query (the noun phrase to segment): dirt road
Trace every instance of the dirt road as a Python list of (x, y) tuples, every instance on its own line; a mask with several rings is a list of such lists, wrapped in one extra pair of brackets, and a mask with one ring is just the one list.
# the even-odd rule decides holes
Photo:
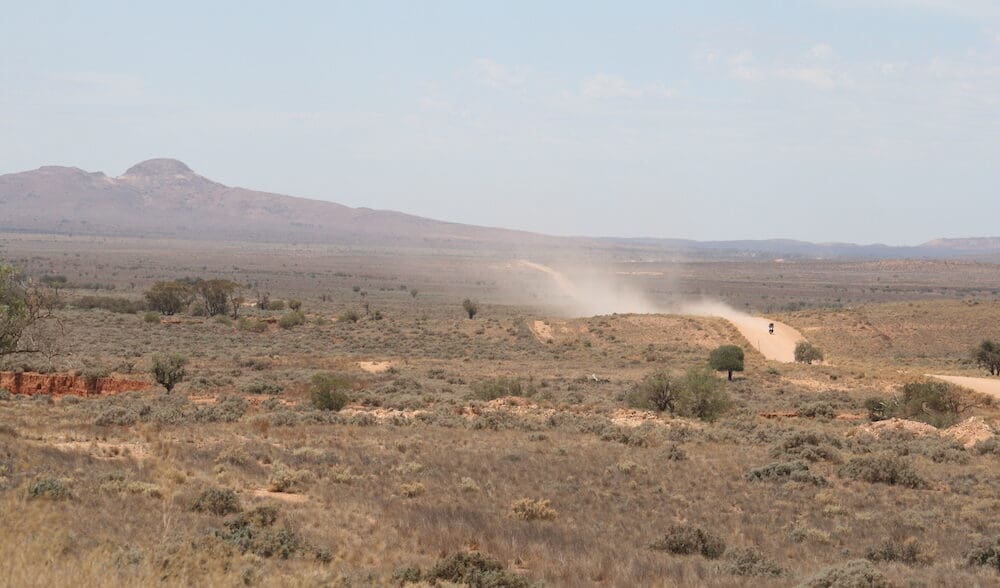
[[(768, 359), (788, 363), (794, 362), (794, 351), (796, 344), (805, 338), (798, 331), (788, 325), (765, 318), (745, 315), (736, 313), (724, 317), (732, 323), (754, 348)], [(768, 326), (770, 322), (774, 323), (775, 330), (773, 335), (768, 333)]]
[(1000, 378), (969, 377), (967, 376), (953, 376), (933, 374), (926, 374), (927, 376), (939, 379), (1000, 399)]

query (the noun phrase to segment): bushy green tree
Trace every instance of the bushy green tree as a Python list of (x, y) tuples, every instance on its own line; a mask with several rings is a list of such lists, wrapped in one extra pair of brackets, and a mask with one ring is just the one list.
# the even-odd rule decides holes
[(478, 313), (479, 309), (477, 302), (467, 298), (463, 301), (462, 306), (464, 310), (468, 315), (469, 319), (474, 319), (475, 315)]
[(733, 372), (740, 372), (744, 371), (744, 352), (741, 347), (734, 345), (723, 345), (712, 351), (710, 355), (709, 362), (711, 368), (717, 371), (723, 371), (728, 372), (728, 380), (733, 380)]
[(193, 294), (189, 285), (178, 281), (161, 281), (153, 284), (145, 293), (146, 300), (150, 309), (167, 316), (176, 314), (189, 306), (193, 299)]
[(28, 330), (37, 323), (51, 317), (53, 311), (58, 305), (58, 299), (52, 292), (32, 285), (27, 278), (12, 266), (0, 265), (0, 360), (11, 354), (34, 353), (40, 351), (23, 344)]
[(178, 354), (165, 355), (161, 354), (157, 354), (152, 357), (151, 366), (151, 372), (154, 377), (155, 381), (166, 388), (167, 392), (171, 392), (176, 385), (184, 380), (186, 373), (185, 366), (187, 362), (187, 358)]

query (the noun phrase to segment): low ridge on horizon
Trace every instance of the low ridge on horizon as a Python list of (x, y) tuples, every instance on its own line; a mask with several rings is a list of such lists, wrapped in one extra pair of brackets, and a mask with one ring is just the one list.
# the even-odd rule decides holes
[(319, 243), (381, 246), (467, 247), (480, 244), (512, 248), (595, 244), (689, 250), (753, 251), (767, 254), (824, 257), (849, 257), (962, 256), (1000, 253), (1000, 237), (935, 238), (915, 246), (863, 245), (836, 242), (818, 243), (784, 238), (701, 241), (688, 239), (644, 237), (559, 237), (512, 229), (478, 226), (426, 218), (395, 211), (356, 208), (333, 202), (228, 186), (200, 175), (180, 159), (162, 157), (137, 162), (117, 177), (70, 166), (48, 165), (33, 170), (0, 175), (0, 203), (6, 212), (0, 222), (0, 231), (90, 235), (300, 243)]

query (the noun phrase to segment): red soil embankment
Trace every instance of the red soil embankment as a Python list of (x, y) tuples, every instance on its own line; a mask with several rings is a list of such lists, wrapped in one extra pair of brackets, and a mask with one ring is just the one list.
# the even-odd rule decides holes
[(55, 396), (68, 395), (90, 396), (105, 394), (114, 394), (128, 391), (143, 390), (152, 387), (148, 382), (133, 380), (103, 377), (91, 379), (67, 374), (42, 374), (27, 372), (0, 372), (0, 388), (4, 388), (13, 394), (35, 395), (42, 394)]

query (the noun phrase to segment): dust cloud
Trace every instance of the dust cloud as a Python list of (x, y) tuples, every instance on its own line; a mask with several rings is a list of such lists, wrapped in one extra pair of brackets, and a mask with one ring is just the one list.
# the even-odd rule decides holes
[(710, 299), (687, 300), (659, 303), (651, 300), (647, 294), (633, 285), (627, 283), (618, 275), (591, 265), (587, 267), (577, 267), (565, 273), (547, 265), (521, 258), (508, 267), (533, 271), (548, 276), (539, 286), (542, 290), (544, 297), (562, 311), (572, 316), (591, 316), (617, 313), (624, 314), (655, 314), (664, 313), (722, 317), (730, 320), (749, 316), (719, 301)]

